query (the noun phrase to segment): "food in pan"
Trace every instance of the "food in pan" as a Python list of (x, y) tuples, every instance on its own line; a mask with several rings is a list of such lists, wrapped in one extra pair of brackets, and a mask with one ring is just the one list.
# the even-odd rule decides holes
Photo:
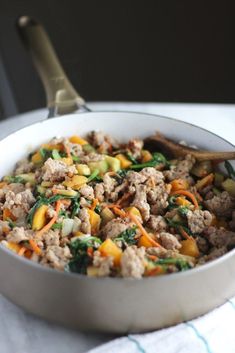
[(217, 170), (217, 165), (210, 161), (198, 162), (189, 154), (183, 159), (167, 159), (162, 153), (146, 150), (141, 139), (135, 138), (124, 144), (101, 132), (92, 131), (85, 139), (75, 135), (68, 138), (54, 138), (29, 155), (27, 159), (20, 161), (12, 174), (4, 177), (0, 183), (0, 232), (1, 244), (19, 255), (48, 267), (83, 274), (94, 277), (122, 277), (139, 278), (172, 273), (187, 270), (203, 264), (224, 254), (235, 246), (235, 173), (230, 163), (224, 162), (228, 172), (228, 177)]

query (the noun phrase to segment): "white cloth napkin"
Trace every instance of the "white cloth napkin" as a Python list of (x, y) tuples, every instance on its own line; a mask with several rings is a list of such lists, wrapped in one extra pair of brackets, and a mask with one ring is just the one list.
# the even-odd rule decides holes
[(190, 321), (168, 328), (145, 334), (130, 335), (113, 340), (96, 348), (89, 351), (88, 353), (235, 353), (235, 297), (234, 299), (229, 300), (223, 305), (209, 313), (194, 320)]

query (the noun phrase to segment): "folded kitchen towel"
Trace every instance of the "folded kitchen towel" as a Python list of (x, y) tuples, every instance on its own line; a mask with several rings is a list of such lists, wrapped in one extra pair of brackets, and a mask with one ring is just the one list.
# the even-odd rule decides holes
[(205, 315), (193, 320), (168, 328), (145, 334), (132, 334), (116, 339), (89, 351), (89, 353), (235, 353), (235, 298), (233, 298), (220, 307)]

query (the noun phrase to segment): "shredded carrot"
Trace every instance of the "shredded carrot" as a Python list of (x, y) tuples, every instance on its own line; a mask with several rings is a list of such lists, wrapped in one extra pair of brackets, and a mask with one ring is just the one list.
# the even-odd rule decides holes
[(137, 217), (133, 214), (131, 213), (126, 214), (131, 218), (131, 219), (137, 226), (140, 230), (142, 235), (148, 238), (148, 239), (153, 245), (153, 246), (157, 247), (161, 247), (161, 245), (154, 240), (147, 232), (140, 222), (138, 218), (139, 217)]
[(41, 249), (38, 247), (36, 243), (33, 239), (29, 239), (30, 246), (31, 246), (33, 251), (37, 254), (40, 255), (41, 253)]
[(99, 202), (99, 200), (95, 198), (95, 200), (94, 198), (91, 206), (91, 210), (94, 210), (98, 204)]
[(5, 208), (3, 211), (3, 219), (4, 221), (10, 219), (13, 221), (17, 220), (16, 219), (16, 218), (12, 213), (10, 210), (11, 209)]
[(56, 213), (54, 217), (52, 218), (51, 219), (43, 228), (36, 233), (36, 236), (39, 237), (43, 235), (43, 234), (49, 230), (56, 221), (58, 217), (58, 214), (60, 210), (62, 204), (60, 199), (56, 203), (56, 210), (55, 208)]
[(173, 191), (171, 194), (172, 195), (179, 194), (184, 195), (189, 198), (190, 198), (194, 205), (196, 209), (200, 207), (199, 206), (196, 198), (195, 195), (187, 190), (180, 189), (180, 190)]
[(131, 196), (131, 193), (127, 193), (123, 195), (116, 203), (116, 205), (120, 205), (125, 201)]
[(180, 226), (179, 229), (182, 236), (186, 239), (191, 239), (192, 237), (186, 232), (182, 226)]
[(113, 209), (114, 213), (119, 216), (123, 218), (124, 218), (128, 215), (127, 214), (124, 210), (120, 210), (119, 208), (114, 206)]
[(23, 256), (24, 254), (27, 249), (26, 248), (22, 246), (19, 251), (18, 254), (19, 256)]
[(64, 145), (64, 148), (66, 153), (69, 158), (71, 158), (71, 153), (68, 145)]
[(93, 257), (93, 255), (94, 251), (92, 247), (88, 247), (87, 249), (87, 253), (89, 257)]
[(147, 271), (146, 275), (149, 276), (153, 276), (163, 274), (164, 272), (163, 268), (160, 266), (156, 266), (155, 268), (149, 271)]
[(148, 255), (148, 258), (152, 260), (153, 261), (155, 261), (159, 258), (155, 255)]

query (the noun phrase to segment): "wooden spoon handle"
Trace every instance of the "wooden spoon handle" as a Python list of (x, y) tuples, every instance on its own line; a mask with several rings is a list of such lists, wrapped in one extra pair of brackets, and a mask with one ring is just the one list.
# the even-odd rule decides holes
[(192, 153), (191, 153), (198, 161), (213, 160), (222, 160), (220, 161), (227, 160), (234, 160), (235, 158), (235, 151), (227, 152), (219, 152), (201, 151), (196, 151)]

